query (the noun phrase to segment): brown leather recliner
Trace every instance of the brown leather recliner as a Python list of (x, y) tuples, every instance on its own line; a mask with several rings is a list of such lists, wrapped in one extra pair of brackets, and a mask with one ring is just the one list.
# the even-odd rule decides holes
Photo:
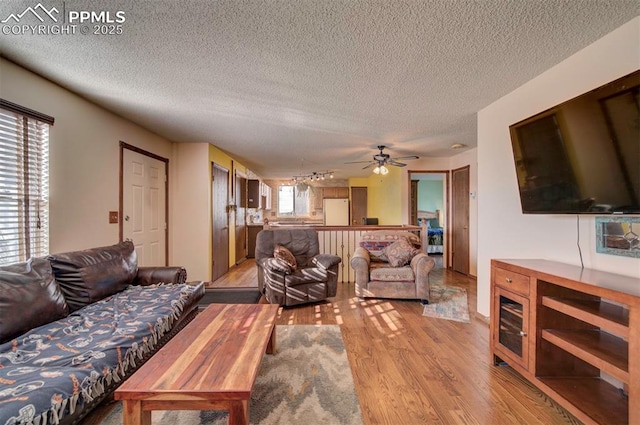
[[(258, 270), (258, 281), (259, 289), (270, 303), (289, 306), (319, 301), (336, 295), (337, 289), (338, 265), (341, 261), (339, 256), (327, 254), (320, 254), (317, 230), (311, 229), (278, 229), (260, 231), (257, 236), (255, 256)], [(277, 245), (285, 246), (295, 257), (298, 268), (294, 270), (274, 257), (274, 250)]]

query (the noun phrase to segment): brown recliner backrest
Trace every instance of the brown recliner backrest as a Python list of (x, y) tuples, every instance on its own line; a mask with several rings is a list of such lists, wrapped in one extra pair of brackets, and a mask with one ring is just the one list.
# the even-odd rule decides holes
[(276, 245), (281, 245), (289, 249), (296, 258), (296, 261), (299, 267), (305, 267), (309, 266), (310, 259), (319, 254), (319, 243), (317, 231), (313, 229), (278, 229), (276, 230), (263, 230), (258, 233), (257, 237), (255, 255), (256, 261), (273, 257), (274, 249)]

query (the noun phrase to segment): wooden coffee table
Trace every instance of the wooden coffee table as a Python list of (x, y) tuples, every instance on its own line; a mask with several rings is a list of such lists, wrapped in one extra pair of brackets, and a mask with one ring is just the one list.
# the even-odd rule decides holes
[(275, 322), (279, 306), (270, 304), (212, 304), (203, 311), (129, 378), (115, 391), (114, 398), (123, 402), (124, 425), (151, 425), (151, 410), (229, 410), (229, 424), (249, 424), (249, 403), (258, 368), (265, 352), (272, 354), (276, 351)]

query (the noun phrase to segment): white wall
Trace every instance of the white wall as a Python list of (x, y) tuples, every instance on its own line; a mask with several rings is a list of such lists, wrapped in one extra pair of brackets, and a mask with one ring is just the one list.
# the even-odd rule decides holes
[(108, 210), (119, 210), (119, 169), (120, 153), (119, 142), (123, 141), (166, 158), (172, 158), (172, 143), (135, 124), (105, 110), (63, 88), (0, 57), (0, 97), (10, 101), (54, 117), (55, 123), (50, 132), (50, 252), (62, 252), (117, 243), (119, 237), (118, 224), (108, 224)]
[(170, 236), (172, 243), (170, 247), (173, 261), (185, 267), (188, 273), (188, 280), (192, 281), (196, 280), (209, 281), (211, 277), (211, 266), (212, 262), (211, 245), (211, 169), (209, 158), (209, 144), (203, 143), (174, 143), (173, 169), (177, 170), (171, 180), (172, 197), (170, 205), (170, 215), (174, 224)]
[[(488, 317), (490, 301), (490, 259), (495, 258), (538, 258), (555, 260), (576, 265), (581, 264), (576, 244), (577, 234), (577, 217), (573, 215), (523, 215), (521, 211), (508, 127), (512, 124), (636, 70), (640, 67), (640, 17), (631, 21), (480, 111), (478, 117), (478, 312)], [(580, 237), (585, 267), (627, 275), (640, 277), (640, 259), (599, 254), (595, 253), (595, 218), (590, 216), (580, 216)]]

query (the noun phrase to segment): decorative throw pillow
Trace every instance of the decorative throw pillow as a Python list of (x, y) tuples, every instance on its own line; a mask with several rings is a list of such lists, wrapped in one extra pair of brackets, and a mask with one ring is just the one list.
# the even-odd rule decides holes
[(274, 252), (274, 258), (285, 264), (295, 271), (297, 267), (296, 257), (285, 247), (281, 245), (276, 245)]
[(401, 267), (410, 262), (412, 258), (420, 252), (420, 250), (416, 248), (406, 239), (402, 238), (382, 250), (388, 259), (389, 264), (393, 267)]

